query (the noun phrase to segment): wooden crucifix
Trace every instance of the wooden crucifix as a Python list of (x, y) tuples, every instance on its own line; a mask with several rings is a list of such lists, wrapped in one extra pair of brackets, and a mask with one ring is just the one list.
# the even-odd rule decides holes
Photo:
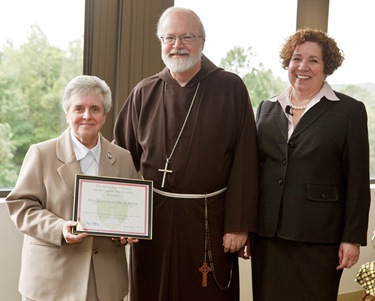
[(199, 268), (199, 272), (203, 273), (202, 274), (202, 287), (207, 287), (207, 275), (211, 270), (211, 269), (207, 264), (205, 261), (202, 266)]

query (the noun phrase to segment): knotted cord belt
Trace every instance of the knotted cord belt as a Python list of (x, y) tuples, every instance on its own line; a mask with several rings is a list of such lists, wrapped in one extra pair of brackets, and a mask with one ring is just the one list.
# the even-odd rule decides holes
[[(227, 187), (219, 190), (211, 193), (205, 194), (186, 194), (166, 192), (153, 187), (154, 192), (161, 195), (172, 198), (195, 199), (205, 199), (205, 212), (204, 216), (205, 224), (205, 251), (204, 262), (202, 266), (198, 269), (202, 274), (202, 287), (207, 287), (207, 274), (212, 271), (213, 277), (215, 282), (221, 291), (225, 291), (229, 288), (231, 283), (233, 271), (233, 260), (230, 273), (229, 280), (226, 286), (222, 286), (217, 279), (213, 261), (211, 247), (210, 236), (208, 224), (208, 210), (207, 199), (211, 197), (219, 195), (226, 191)], [(210, 266), (207, 265), (207, 254), (209, 260)]]
[(173, 198), (178, 198), (195, 199), (208, 198), (219, 195), (224, 192), (226, 191), (227, 187), (224, 188), (219, 190), (211, 193), (205, 194), (189, 194), (173, 193), (160, 190), (156, 188), (153, 188), (154, 192), (161, 195)]

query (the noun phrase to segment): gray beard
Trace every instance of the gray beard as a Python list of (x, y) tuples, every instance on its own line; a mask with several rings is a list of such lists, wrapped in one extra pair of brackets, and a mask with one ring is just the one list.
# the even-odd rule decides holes
[(193, 67), (200, 59), (201, 57), (201, 53), (199, 56), (195, 57), (190, 56), (187, 58), (180, 58), (176, 59), (170, 58), (166, 55), (162, 55), (162, 59), (167, 68), (172, 72), (173, 72), (177, 73), (186, 71)]

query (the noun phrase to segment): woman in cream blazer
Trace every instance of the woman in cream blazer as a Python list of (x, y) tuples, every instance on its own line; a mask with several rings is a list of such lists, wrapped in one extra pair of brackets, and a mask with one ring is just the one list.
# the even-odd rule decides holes
[(128, 291), (127, 261), (123, 244), (108, 237), (96, 237), (85, 234), (73, 235), (70, 230), (76, 223), (71, 221), (72, 215), (75, 175), (84, 173), (78, 158), (86, 151), (91, 150), (97, 158), (89, 169), (93, 175), (132, 178), (136, 179), (137, 175), (129, 152), (111, 143), (99, 134), (111, 105), (111, 91), (105, 82), (94, 76), (79, 76), (71, 81), (65, 89), (63, 107), (70, 127), (64, 131), (60, 137), (31, 146), (26, 155), (15, 187), (6, 199), (10, 215), (18, 229), (24, 233), (19, 289), (24, 300), (53, 301), (51, 300), (68, 301), (99, 300), (104, 301), (123, 300)]

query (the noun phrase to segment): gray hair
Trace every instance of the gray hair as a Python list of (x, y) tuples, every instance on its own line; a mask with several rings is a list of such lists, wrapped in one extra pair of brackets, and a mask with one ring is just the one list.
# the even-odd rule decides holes
[(164, 34), (161, 30), (162, 30), (162, 24), (165, 20), (167, 18), (172, 14), (175, 13), (180, 13), (189, 14), (195, 17), (199, 28), (199, 35), (202, 36), (203, 40), (205, 40), (206, 36), (204, 26), (197, 14), (193, 11), (189, 9), (180, 7), (169, 7), (161, 15), (157, 24), (157, 29), (156, 34), (159, 39), (161, 37), (160, 36)]
[(109, 112), (112, 106), (112, 99), (111, 92), (110, 88), (105, 81), (95, 76), (84, 75), (80, 75), (72, 79), (67, 85), (64, 91), (62, 105), (63, 109), (66, 115), (69, 110), (71, 103), (72, 96), (79, 95), (95, 94), (97, 95), (101, 94), (103, 97), (103, 102), (105, 113), (106, 114)]

